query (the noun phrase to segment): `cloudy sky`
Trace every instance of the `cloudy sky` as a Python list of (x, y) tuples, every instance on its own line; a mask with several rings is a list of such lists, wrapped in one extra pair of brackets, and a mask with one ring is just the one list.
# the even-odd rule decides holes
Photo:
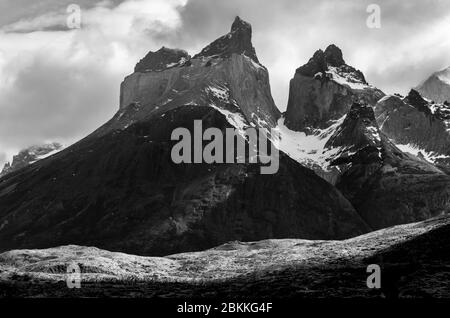
[[(432, 73), (450, 65), (450, 0), (340, 0), (156, 0), (0, 0), (0, 166), (20, 149), (33, 144), (54, 141), (69, 144), (85, 136), (110, 118), (118, 108), (120, 82), (133, 68), (136, 62), (150, 50), (154, 51), (163, 46), (183, 48), (193, 55), (216, 38), (228, 32), (236, 14), (253, 25), (253, 42), (260, 60), (269, 70), (273, 96), (279, 108), (285, 111), (288, 92), (288, 84), (296, 68), (305, 63), (317, 49), (334, 43), (342, 49), (347, 63), (363, 71), (368, 81), (388, 93), (405, 93)], [(81, 29), (67, 29), (68, 7), (71, 3), (81, 7)], [(381, 28), (368, 28), (366, 22), (369, 15), (366, 8), (373, 3), (379, 5), (381, 12)]]

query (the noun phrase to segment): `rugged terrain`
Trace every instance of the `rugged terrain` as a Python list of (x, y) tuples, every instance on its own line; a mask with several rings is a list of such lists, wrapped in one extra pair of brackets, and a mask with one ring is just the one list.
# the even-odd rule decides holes
[(450, 67), (434, 73), (427, 79), (417, 87), (417, 91), (418, 91), (425, 97), (435, 102), (439, 103), (450, 102)]
[(419, 156), (430, 162), (442, 167), (448, 171), (450, 164), (450, 105), (435, 103), (425, 99), (416, 90), (411, 90), (407, 96), (403, 98), (397, 95), (393, 95), (387, 96), (379, 101), (374, 108), (377, 121), (382, 131), (402, 150)]
[[(192, 56), (183, 50), (164, 47), (143, 57), (122, 83), (119, 108), (114, 117), (84, 139), (53, 155), (11, 172), (0, 178), (0, 253), (0, 296), (64, 296), (231, 297), (238, 296), (330, 297), (400, 297), (417, 296), (450, 297), (448, 286), (450, 176), (445, 173), (448, 153), (448, 104), (439, 104), (423, 98), (414, 89), (406, 98), (388, 96), (367, 82), (362, 72), (346, 63), (339, 48), (332, 44), (324, 51), (318, 50), (306, 64), (298, 68), (291, 82), (288, 108), (284, 115), (279, 112), (271, 96), (268, 71), (260, 62), (251, 41), (251, 25), (237, 17), (228, 32)], [(221, 132), (234, 127), (240, 136), (251, 126), (267, 133), (273, 145), (280, 150), (278, 171), (273, 174), (260, 174), (261, 163), (174, 163), (171, 157), (172, 133), (176, 128), (185, 127), (193, 136), (195, 119), (201, 121), (203, 129), (215, 128)], [(83, 286), (82, 290), (68, 290), (64, 281), (67, 265), (74, 262), (82, 268)], [(383, 269), (382, 290), (369, 290), (365, 284), (367, 264), (380, 264)], [(415, 156), (406, 152), (414, 146), (428, 151)]]
[[(366, 298), (450, 297), (449, 278), (450, 218), (440, 217), (422, 222), (393, 227), (343, 241), (267, 240), (256, 242), (230, 242), (210, 250), (200, 252), (171, 255), (166, 257), (143, 257), (111, 252), (92, 247), (68, 246), (42, 250), (17, 250), (0, 254), (0, 296), (65, 297), (81, 296), (98, 297), (104, 296), (115, 297), (210, 298), (230, 299), (250, 297), (274, 298), (362, 297)], [(81, 269), (81, 289), (68, 289), (66, 283), (66, 267), (76, 263)], [(365, 283), (369, 274), (366, 270), (369, 263), (381, 266), (381, 289), (369, 289)]]
[(18, 170), (31, 164), (39, 160), (43, 159), (52, 155), (63, 149), (63, 145), (56, 143), (48, 143), (50, 144), (38, 145), (32, 146), (22, 150), (19, 153), (13, 157), (12, 161), (5, 164), (3, 169), (0, 173), (0, 177), (12, 172)]
[(379, 128), (375, 118), (374, 112), (371, 106), (355, 103), (343, 122), (329, 139), (325, 147), (329, 149), (339, 149), (332, 158), (330, 165), (338, 167), (339, 173), (336, 186), (351, 202), (363, 219), (374, 229), (422, 220), (445, 213), (450, 212), (450, 177), (442, 171), (426, 161), (398, 149)]
[(349, 65), (344, 61), (342, 51), (336, 46), (332, 44), (324, 51), (320, 50), (316, 51), (311, 59), (304, 65), (297, 69), (294, 78), (290, 81), (289, 99), (286, 111), (278, 121), (277, 129), (280, 135), (279, 148), (303, 165), (314, 170), (317, 174), (333, 184), (337, 183), (337, 178), (340, 172), (336, 167), (331, 166), (330, 162), (339, 150), (327, 146), (328, 141), (342, 123), (354, 102), (375, 105), (378, 100), (385, 95), (382, 91), (367, 83), (363, 73), (355, 68)]
[(347, 113), (354, 102), (363, 102), (373, 105), (384, 96), (383, 92), (375, 87), (368, 84), (362, 72), (345, 63), (341, 50), (336, 45), (329, 45), (325, 51), (320, 50), (316, 51), (311, 59), (304, 65), (297, 69), (294, 77), (290, 83), (289, 98), (287, 108), (285, 115), (285, 126), (291, 130), (309, 132), (315, 128), (325, 128), (329, 127), (330, 121), (337, 120)]
[(170, 52), (165, 48), (148, 55), (138, 63), (135, 73), (126, 78), (122, 85), (120, 109), (111, 120), (83, 140), (53, 156), (10, 174), (0, 180), (0, 251), (18, 248), (42, 248), (70, 244), (85, 245), (143, 255), (159, 255), (210, 248), (231, 240), (251, 241), (272, 238), (335, 239), (348, 238), (371, 230), (346, 198), (334, 187), (286, 155), (281, 154), (279, 171), (271, 175), (261, 175), (259, 164), (174, 164), (171, 157), (171, 149), (175, 142), (170, 139), (174, 128), (184, 127), (193, 132), (193, 120), (202, 120), (203, 128), (214, 127), (223, 130), (234, 126), (240, 132), (251, 125), (265, 130), (275, 126), (279, 114), (271, 97), (267, 70), (259, 64), (251, 49), (251, 26), (237, 17), (229, 33), (215, 41), (191, 59), (178, 49)]

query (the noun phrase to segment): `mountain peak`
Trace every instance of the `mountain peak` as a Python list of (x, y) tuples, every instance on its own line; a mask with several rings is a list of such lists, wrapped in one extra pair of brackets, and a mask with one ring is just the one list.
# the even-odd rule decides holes
[(250, 24), (237, 16), (231, 26), (231, 31), (227, 34), (219, 38), (206, 47), (198, 54), (194, 56), (194, 58), (203, 57), (228, 57), (232, 54), (242, 54), (250, 58), (256, 62), (259, 63), (255, 50), (252, 44), (252, 28)]
[(333, 44), (330, 44), (326, 49), (324, 53), (326, 62), (330, 65), (333, 66), (337, 67), (345, 64), (345, 61), (344, 61), (342, 52), (340, 48)]
[(231, 28), (231, 32), (234, 32), (240, 30), (250, 30), (250, 34), (251, 32), (251, 25), (247, 22), (243, 20), (238, 16), (236, 16)]
[(404, 99), (405, 102), (413, 106), (420, 111), (421, 111), (427, 114), (431, 114), (431, 112), (428, 106), (428, 102), (423, 98), (419, 92), (414, 89), (411, 89), (411, 90), (408, 94)]
[(356, 151), (356, 156), (349, 156), (339, 157), (331, 162), (331, 165), (338, 165), (347, 163), (356, 160), (368, 163), (378, 161), (381, 159), (380, 153), (378, 148), (381, 146), (381, 142), (380, 131), (375, 116), (373, 108), (369, 105), (365, 103), (354, 102), (351, 107), (346, 117), (341, 125), (336, 131), (334, 135), (330, 137), (325, 147), (329, 148), (344, 147), (349, 150)]
[(135, 68), (135, 72), (142, 72), (161, 71), (174, 66), (178, 66), (189, 60), (190, 58), (189, 54), (184, 50), (168, 48), (163, 46), (158, 50), (154, 52), (150, 51), (145, 57), (138, 62)]
[(346, 65), (343, 56), (341, 49), (335, 45), (331, 44), (324, 51), (320, 49), (315, 52), (312, 58), (304, 65), (298, 68), (296, 72), (303, 75), (311, 77), (320, 72), (326, 72), (329, 66), (334, 67), (338, 67)]
[(430, 76), (415, 89), (423, 96), (438, 103), (443, 103), (446, 101), (450, 101), (450, 66), (446, 68), (441, 70), (434, 73)]

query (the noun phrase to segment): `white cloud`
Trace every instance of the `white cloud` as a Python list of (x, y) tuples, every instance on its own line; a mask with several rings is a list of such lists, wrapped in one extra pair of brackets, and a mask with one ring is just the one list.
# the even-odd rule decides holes
[[(136, 62), (149, 51), (161, 46), (165, 34), (171, 33), (181, 25), (179, 7), (185, 5), (186, 0), (130, 0), (113, 7), (107, 2), (103, 2), (90, 9), (82, 11), (83, 26), (80, 30), (59, 31), (67, 16), (64, 12), (51, 12), (41, 16), (11, 24), (0, 30), (0, 168), (5, 160), (5, 154), (9, 157), (20, 149), (36, 143), (55, 141), (70, 143), (86, 135), (110, 118), (118, 108), (120, 83), (127, 74), (131, 73)], [(30, 31), (44, 29), (56, 31)]]

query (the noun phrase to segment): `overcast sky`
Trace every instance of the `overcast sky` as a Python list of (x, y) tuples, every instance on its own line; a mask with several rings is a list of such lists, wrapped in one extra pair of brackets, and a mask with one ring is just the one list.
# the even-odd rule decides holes
[[(85, 136), (110, 118), (118, 109), (120, 81), (131, 72), (136, 62), (150, 50), (154, 51), (163, 46), (182, 48), (193, 54), (218, 37), (228, 32), (235, 16), (239, 15), (253, 25), (253, 42), (260, 60), (269, 70), (273, 96), (278, 107), (283, 111), (286, 107), (289, 81), (298, 67), (306, 62), (316, 50), (333, 42), (342, 49), (347, 63), (363, 71), (368, 82), (388, 93), (405, 93), (434, 72), (450, 65), (450, 1), (446, 0), (362, 0), (276, 0), (39, 0), (0, 0), (0, 165), (20, 149), (33, 144), (56, 141), (69, 144)], [(74, 3), (81, 7), (82, 28), (70, 31), (66, 25), (68, 5)], [(378, 4), (381, 10), (381, 28), (368, 28), (366, 22), (368, 17), (367, 6), (373, 3)]]

